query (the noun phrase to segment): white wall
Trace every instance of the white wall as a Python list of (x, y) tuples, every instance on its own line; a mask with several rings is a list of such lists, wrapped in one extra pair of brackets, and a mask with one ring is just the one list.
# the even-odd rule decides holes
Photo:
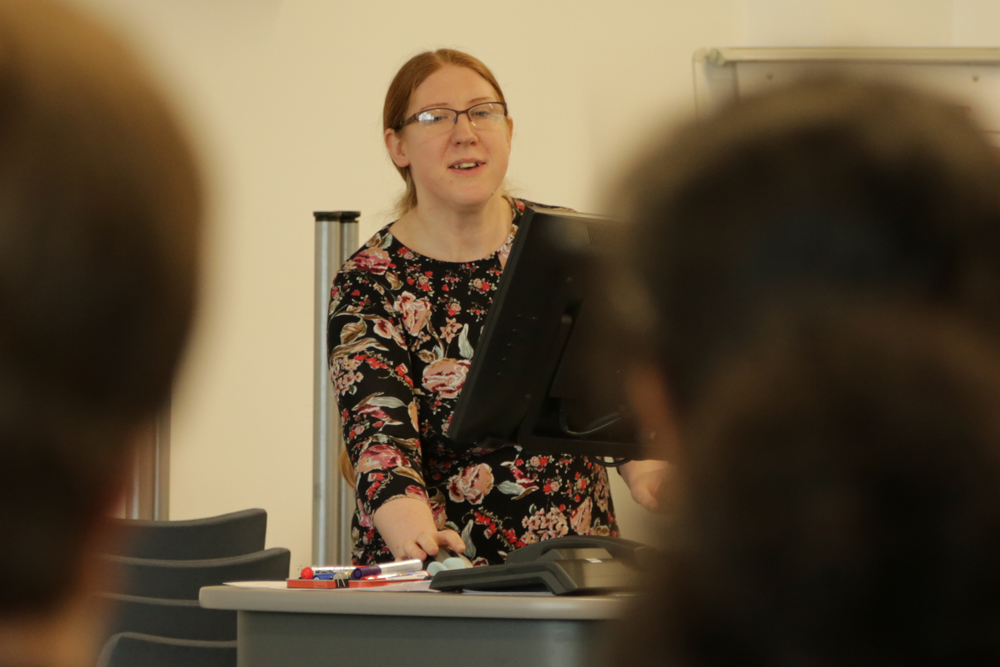
[[(293, 549), (292, 565), (307, 563), (310, 552), (311, 472), (313, 209), (361, 209), (363, 239), (385, 223), (400, 182), (381, 146), (380, 113), (385, 88), (398, 67), (417, 51), (448, 45), (466, 50), (486, 61), (504, 87), (516, 126), (509, 178), (518, 193), (533, 200), (599, 211), (607, 185), (634, 149), (657, 136), (664, 123), (693, 111), (691, 56), (697, 47), (817, 45), (1000, 46), (1000, 2), (989, 0), (608, 0), (486, 2), (382, 0), (73, 0), (100, 13), (123, 30), (164, 78), (199, 142), (211, 191), (211, 230), (203, 311), (187, 367), (177, 390), (173, 423), (171, 518), (194, 518), (260, 505), (270, 512), (268, 544)], [(644, 539), (643, 517), (619, 484), (614, 490), (626, 536)]]

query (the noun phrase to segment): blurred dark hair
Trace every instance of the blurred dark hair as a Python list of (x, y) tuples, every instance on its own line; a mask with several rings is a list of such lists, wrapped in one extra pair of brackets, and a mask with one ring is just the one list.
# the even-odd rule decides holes
[(744, 99), (682, 129), (643, 160), (628, 181), (626, 200), (637, 231), (619, 260), (618, 321), (630, 332), (635, 357), (663, 370), (680, 430), (682, 501), (673, 556), (654, 592), (628, 621), (618, 655), (628, 665), (885, 665), (997, 663), (1000, 653), (1000, 305), (1000, 158), (966, 110), (953, 103), (893, 84), (833, 77), (806, 81)]
[(695, 402), (704, 381), (762, 325), (766, 305), (777, 301), (807, 309), (846, 299), (882, 299), (943, 305), (996, 332), (1000, 325), (1000, 158), (967, 110), (954, 103), (889, 83), (833, 77), (806, 81), (745, 99), (679, 130), (642, 160), (625, 181), (623, 207), (636, 223), (636, 235), (620, 264), (632, 266), (631, 285), (618, 291), (621, 318), (642, 329), (637, 339), (645, 353), (663, 366), (677, 410), (682, 416)]
[(197, 278), (201, 196), (195, 162), (170, 110), (131, 53), (107, 32), (70, 9), (42, 0), (0, 2), (0, 404), (0, 613), (51, 608), (73, 589), (82, 547), (102, 511), (110, 511), (115, 481), (127, 467), (131, 443), (167, 398), (192, 317)]
[(994, 342), (939, 309), (882, 304), (836, 308), (822, 315), (771, 311), (767, 327), (709, 381), (685, 428), (684, 495), (679, 543), (665, 575), (624, 627), (617, 664), (687, 666), (996, 664), (1000, 657), (1000, 357)]

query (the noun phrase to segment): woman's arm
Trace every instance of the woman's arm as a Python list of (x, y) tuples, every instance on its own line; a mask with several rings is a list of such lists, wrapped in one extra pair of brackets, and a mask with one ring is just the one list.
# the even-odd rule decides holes
[(423, 478), (418, 403), (411, 371), (412, 364), (402, 323), (387, 300), (381, 278), (348, 263), (335, 281), (328, 324), (329, 365), (341, 414), (345, 446), (354, 469), (356, 494), (362, 513), (362, 524), (373, 525), (395, 558), (419, 557), (436, 554), (439, 543), (459, 551), (464, 550), (464, 543), (454, 531), (438, 531), (434, 523)]

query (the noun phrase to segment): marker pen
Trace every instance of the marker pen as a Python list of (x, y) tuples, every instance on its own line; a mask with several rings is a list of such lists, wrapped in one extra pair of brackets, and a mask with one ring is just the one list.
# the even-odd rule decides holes
[(333, 578), (339, 575), (345, 578), (350, 576), (357, 567), (350, 565), (348, 566), (316, 566), (303, 568), (300, 574), (300, 579), (308, 579), (319, 578), (322, 574), (327, 578)]
[(426, 571), (421, 570), (416, 572), (404, 573), (398, 573), (366, 576), (360, 579), (351, 579), (346, 583), (351, 589), (358, 588), (381, 586), (396, 583), (406, 583), (423, 581), (428, 579), (429, 577)]
[(291, 579), (287, 580), (287, 587), (291, 589), (328, 589), (332, 590), (339, 589), (346, 589), (350, 587), (349, 584), (350, 580), (341, 578), (330, 580), (317, 578), (312, 580), (296, 579)]
[(387, 581), (412, 580), (418, 580), (428, 578), (428, 572), (420, 570), (414, 572), (396, 573), (366, 576), (362, 578), (362, 581)]
[(423, 569), (423, 562), (419, 559), (411, 559), (370, 566), (361, 566), (354, 569), (350, 576), (353, 579), (360, 579), (363, 577), (382, 574), (410, 573), (417, 572)]

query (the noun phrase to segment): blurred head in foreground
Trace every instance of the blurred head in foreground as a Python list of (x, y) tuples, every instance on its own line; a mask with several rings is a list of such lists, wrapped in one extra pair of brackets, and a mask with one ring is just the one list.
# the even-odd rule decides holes
[(192, 154), (165, 101), (129, 51), (103, 29), (65, 7), (44, 0), (0, 1), (0, 496), (3, 546), (0, 550), (0, 662), (12, 662), (13, 640), (3, 629), (57, 615), (72, 602), (89, 574), (80, 556), (100, 538), (99, 519), (112, 511), (120, 496), (132, 446), (168, 396), (193, 314), (202, 200)]
[(641, 299), (628, 305), (648, 312), (641, 341), (667, 375), (672, 400), (681, 414), (697, 401), (704, 382), (766, 323), (772, 306), (815, 311), (844, 300), (867, 302), (885, 300), (948, 309), (977, 326), (1000, 335), (1000, 155), (964, 108), (928, 95), (888, 84), (831, 78), (806, 82), (743, 100), (684, 128), (644, 159), (628, 181), (627, 208), (640, 225), (627, 259)]
[(651, 433), (675, 427), (680, 437), (666, 454), (678, 463), (681, 497), (674, 557), (653, 598), (628, 630), (628, 665), (823, 665), (964, 663), (1000, 659), (1000, 389), (1000, 158), (965, 110), (944, 100), (892, 85), (831, 78), (804, 82), (746, 99), (684, 129), (642, 161), (628, 196), (638, 228), (628, 253), (630, 295), (625, 307), (638, 357), (632, 384), (635, 408)]

